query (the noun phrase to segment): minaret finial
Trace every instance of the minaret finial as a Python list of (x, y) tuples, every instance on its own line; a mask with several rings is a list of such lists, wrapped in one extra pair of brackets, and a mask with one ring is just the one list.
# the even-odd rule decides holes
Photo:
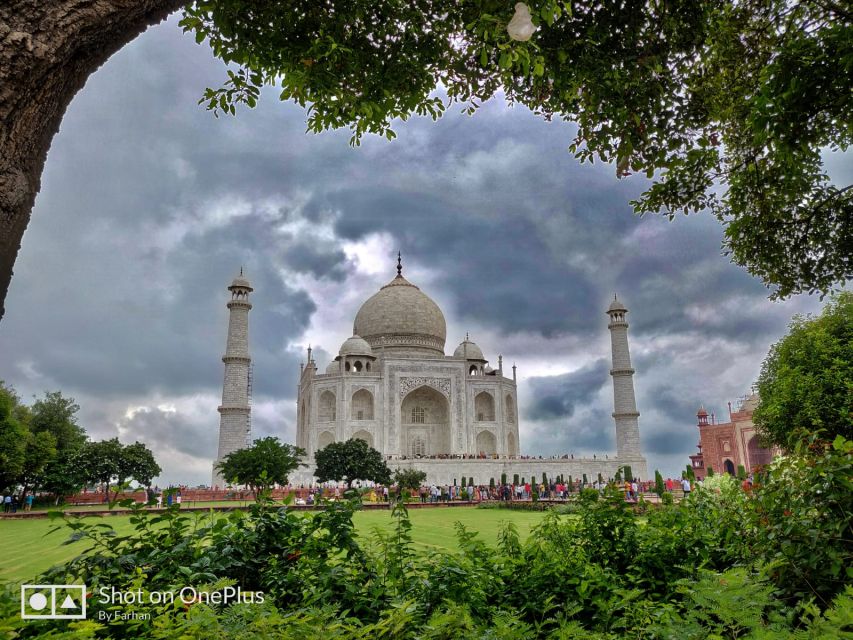
[(241, 264), (240, 271), (240, 276), (243, 276), (243, 267)]
[(401, 253), (399, 250), (398, 252), (397, 269), (397, 273), (398, 277), (401, 277), (402, 273)]
[(466, 335), (465, 340), (468, 341), (469, 341), (469, 334), (466, 330)]

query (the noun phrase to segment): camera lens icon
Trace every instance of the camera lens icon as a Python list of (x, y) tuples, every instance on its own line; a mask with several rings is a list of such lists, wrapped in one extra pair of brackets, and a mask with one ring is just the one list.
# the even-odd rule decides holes
[(21, 585), (21, 618), (26, 619), (86, 619), (86, 585)]
[(28, 602), (31, 609), (35, 611), (42, 611), (47, 606), (48, 602), (47, 596), (43, 593), (37, 592), (30, 595)]

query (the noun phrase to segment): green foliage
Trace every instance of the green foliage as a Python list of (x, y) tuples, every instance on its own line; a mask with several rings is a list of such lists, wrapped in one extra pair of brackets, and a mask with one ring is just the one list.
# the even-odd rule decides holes
[(16, 485), (19, 477), (24, 468), (25, 456), (25, 447), (28, 431), (25, 421), (28, 416), (22, 415), (22, 409), (25, 410), (14, 390), (0, 381), (0, 493)]
[(513, 485), (518, 485), (519, 483), (519, 476), (518, 474), (514, 474), (513, 477)]
[(744, 465), (738, 465), (736, 478), (737, 477), (741, 481), (745, 480), (747, 476), (746, 471)]
[(665, 492), (665, 486), (664, 481), (661, 474), (658, 470), (655, 470), (655, 487), (654, 492), (661, 498)]
[(633, 477), (632, 470), (630, 466), (626, 465), (627, 466), (623, 467), (625, 481), (629, 482), (633, 482), (634, 478)]
[(760, 403), (753, 416), (753, 421), (766, 440), (782, 448), (792, 448), (799, 442), (807, 439), (814, 430), (821, 430), (825, 438), (832, 440), (839, 434), (849, 439), (853, 438), (853, 320), (853, 292), (846, 291), (834, 297), (818, 317), (796, 316), (791, 323), (788, 334), (772, 347), (763, 364), (757, 387)]
[(22, 404), (13, 389), (5, 387), (0, 381), (0, 489), (19, 487), (23, 493), (33, 490), (45, 491), (55, 495), (59, 498), (80, 488), (84, 480), (80, 475), (81, 466), (76, 458), (86, 438), (84, 430), (77, 423), (76, 417), (79, 407), (72, 398), (64, 398), (60, 392), (48, 392), (29, 407)]
[(137, 442), (125, 446), (116, 438), (106, 440), (86, 443), (79, 455), (78, 461), (88, 482), (104, 483), (109, 494), (110, 484), (115, 486), (113, 500), (117, 499), (119, 493), (126, 488), (132, 479), (144, 486), (148, 486), (161, 469), (154, 459), (153, 454), (143, 443)]
[(490, 489), (494, 489), (496, 485), (495, 486), (495, 481), (493, 477), (491, 477), (489, 483), (489, 485)]
[(713, 467), (709, 466), (708, 468), (707, 466), (707, 477), (709, 478), (714, 476), (714, 472)]
[(341, 442), (333, 443), (315, 453), (316, 469), (314, 474), (321, 483), (332, 480), (339, 481), (346, 481), (350, 488), (356, 480), (371, 481), (381, 485), (389, 484), (391, 479), (391, 473), (379, 452), (369, 446), (365, 441), (356, 438)]
[[(309, 131), (350, 127), (354, 145), (368, 132), (393, 139), (392, 121), (418, 115), (438, 119), (452, 103), (473, 114), (483, 102), (502, 94), (507, 102), (521, 104), (546, 119), (557, 116), (577, 123), (577, 135), (570, 148), (581, 161), (613, 162), (619, 178), (641, 172), (656, 182), (633, 204), (637, 212), (661, 212), (668, 216), (708, 209), (726, 226), (726, 252), (783, 296), (806, 291), (825, 291), (853, 274), (853, 235), (850, 225), (853, 191), (830, 183), (822, 164), (822, 149), (845, 150), (853, 138), (853, 101), (849, 96), (852, 16), (843, 3), (819, 0), (726, 3), (706, 0), (677, 4), (643, 2), (615, 12), (609, 4), (539, 0), (530, 4), (537, 31), (529, 42), (511, 41), (506, 30), (513, 5), (481, 1), (460, 4), (449, 0), (337, 2), (319, 8), (310, 1), (256, 4), (241, 0), (204, 0), (189, 4), (180, 25), (228, 65), (223, 87), (206, 90), (200, 102), (215, 113), (235, 113), (238, 105), (255, 106), (265, 85), (279, 85), (281, 98), (307, 108)], [(440, 86), (446, 99), (434, 94)]]
[(44, 398), (37, 400), (32, 406), (30, 428), (33, 433), (47, 432), (53, 435), (57, 443), (57, 451), (70, 450), (77, 451), (86, 443), (86, 437), (84, 429), (78, 424), (76, 415), (80, 408), (73, 398), (64, 398), (60, 391), (45, 393)]
[[(260, 501), (247, 512), (233, 512), (222, 518), (192, 517), (173, 508), (158, 516), (130, 503), (134, 533), (118, 536), (107, 523), (64, 517), (74, 539), (89, 541), (91, 547), (75, 560), (36, 579), (40, 583), (85, 582), (93, 592), (107, 584), (122, 590), (174, 590), (189, 585), (216, 591), (232, 586), (265, 596), (262, 604), (133, 605), (130, 610), (153, 613), (155, 623), (127, 620), (99, 626), (93, 619), (100, 611), (129, 610), (91, 600), (89, 627), (51, 620), (22, 627), (17, 599), (0, 592), (0, 630), (21, 630), (21, 636), (79, 637), (140, 638), (204, 637), (349, 638), (520, 640), (651, 638), (745, 638), (777, 640), (795, 638), (848, 638), (853, 618), (853, 589), (849, 586), (852, 443), (839, 438), (820, 455), (796, 453), (769, 466), (766, 483), (746, 494), (728, 474), (713, 477), (678, 504), (649, 510), (642, 522), (617, 489), (583, 490), (567, 515), (548, 511), (523, 544), (513, 524), (501, 528), (495, 547), (459, 523), (456, 527), (458, 551), (417, 553), (412, 541), (412, 526), (403, 500), (395, 499), (391, 515), (393, 526), (366, 545), (355, 536), (352, 517), (359, 498), (329, 504), (312, 516)], [(511, 507), (543, 507), (527, 501)]]
[(418, 470), (412, 469), (405, 470), (397, 469), (394, 474), (393, 481), (401, 491), (408, 489), (409, 490), (418, 490), (424, 483), (426, 479), (426, 473)]
[(281, 443), (275, 436), (254, 440), (252, 446), (228, 454), (219, 464), (218, 468), (223, 477), (230, 483), (249, 486), (255, 494), (256, 500), (261, 500), (274, 485), (288, 485), (288, 475), (301, 465), (299, 458), (305, 455), (304, 450), (287, 443)]
[(506, 485), (507, 483), (507, 477), (506, 473), (501, 473), (500, 482), (501, 480), (501, 485)]
[(691, 484), (695, 483), (695, 473), (693, 469), (692, 464), (688, 464), (685, 468), (684, 476), (691, 481)]
[(853, 579), (853, 451), (853, 442), (838, 436), (832, 444), (821, 448), (820, 452), (808, 451), (810, 443), (799, 444), (797, 454), (777, 459), (770, 467), (763, 484), (756, 493), (752, 506), (750, 528), (753, 532), (763, 560), (769, 564), (771, 578), (781, 592), (791, 599), (816, 598), (824, 606)]
[(461, 480), (461, 487), (464, 489), (466, 486), (466, 477), (463, 476)]

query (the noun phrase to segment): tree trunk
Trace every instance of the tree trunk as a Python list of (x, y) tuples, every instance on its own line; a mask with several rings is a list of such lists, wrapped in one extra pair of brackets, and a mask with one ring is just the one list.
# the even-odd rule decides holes
[(29, 220), (50, 145), (70, 102), (92, 73), (114, 53), (150, 26), (159, 22), (185, 4), (188, 0), (1, 0), (0, 5), (0, 320), (5, 312), (4, 304), (21, 240)]

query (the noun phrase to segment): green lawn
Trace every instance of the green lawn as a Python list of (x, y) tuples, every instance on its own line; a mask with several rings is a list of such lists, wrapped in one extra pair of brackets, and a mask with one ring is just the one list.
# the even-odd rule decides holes
[[(47, 534), (59, 522), (42, 519), (0, 520), (0, 580), (20, 581), (29, 579), (53, 565), (66, 561), (85, 548), (86, 542), (63, 545), (70, 531), (66, 529)], [(413, 539), (418, 549), (454, 549), (456, 544), (454, 522), (461, 522), (470, 530), (479, 532), (483, 540), (494, 545), (501, 522), (513, 521), (524, 539), (531, 528), (541, 520), (543, 513), (493, 509), (485, 510), (472, 507), (453, 507), (455, 508), (415, 509), (410, 510)], [(390, 512), (386, 510), (356, 512), (355, 521), (360, 535), (368, 536), (376, 529), (390, 530), (392, 523)], [(114, 527), (119, 534), (132, 530), (128, 516), (108, 516), (102, 520)], [(203, 513), (198, 517), (209, 517)]]

